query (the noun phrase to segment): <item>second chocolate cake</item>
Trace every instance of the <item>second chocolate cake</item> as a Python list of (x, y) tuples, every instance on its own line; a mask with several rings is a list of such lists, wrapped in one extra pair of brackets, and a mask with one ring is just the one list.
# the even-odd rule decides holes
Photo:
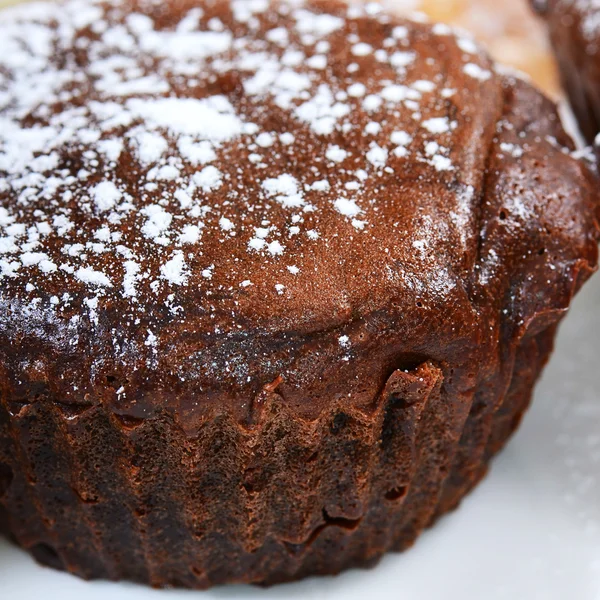
[(600, 129), (600, 3), (596, 0), (532, 0), (535, 9), (544, 17), (548, 24), (551, 40), (557, 56), (564, 88), (569, 98), (583, 134), (589, 143), (593, 142)]
[(332, 2), (72, 0), (62, 4), (32, 4), (0, 15), (0, 527), (41, 562), (89, 578), (129, 579), (157, 586), (207, 587), (232, 581), (268, 584), (374, 564), (387, 550), (403, 550), (478, 483), (521, 419), (571, 298), (596, 267), (598, 181), (575, 157), (552, 104), (528, 84), (502, 72), (470, 38), (443, 27), (392, 18), (373, 2), (361, 8)]

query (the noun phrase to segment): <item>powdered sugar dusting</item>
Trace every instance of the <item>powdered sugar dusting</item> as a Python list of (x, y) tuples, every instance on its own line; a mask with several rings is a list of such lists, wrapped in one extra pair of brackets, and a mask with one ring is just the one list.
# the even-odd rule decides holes
[[(235, 310), (245, 297), (266, 295), (282, 303), (315, 271), (310, 258), (340, 243), (351, 249), (366, 242), (377, 248), (383, 210), (391, 211), (382, 194), (404, 181), (454, 181), (460, 176), (453, 139), (458, 123), (450, 117), (455, 95), (436, 47), (416, 49), (411, 43), (411, 29), (420, 26), (407, 21), (389, 27), (390, 17), (377, 5), (338, 7), (330, 14), (302, 0), (232, 0), (218, 4), (202, 2), (166, 19), (158, 5), (140, 3), (135, 10), (123, 0), (67, 0), (61, 4), (38, 4), (10, 10), (0, 16), (0, 283), (0, 303), (14, 302), (55, 316), (81, 311), (68, 327), (75, 328), (82, 315), (98, 327), (104, 306), (118, 301), (132, 324), (159, 312), (183, 319), (182, 298), (199, 297), (197, 310), (214, 316), (218, 298), (230, 300)], [(460, 68), (478, 83), (494, 76), (488, 61), (471, 41), (437, 26), (434, 31), (465, 54)], [(424, 261), (433, 229), (418, 232), (398, 226), (398, 243), (416, 249)], [(457, 226), (469, 221), (469, 203), (457, 196), (454, 214)], [(160, 341), (160, 327), (150, 322), (143, 344), (155, 350)], [(361, 18), (388, 33), (381, 39), (359, 32)], [(332, 49), (345, 48), (351, 64), (340, 66)], [(401, 205), (402, 194), (392, 198)]]

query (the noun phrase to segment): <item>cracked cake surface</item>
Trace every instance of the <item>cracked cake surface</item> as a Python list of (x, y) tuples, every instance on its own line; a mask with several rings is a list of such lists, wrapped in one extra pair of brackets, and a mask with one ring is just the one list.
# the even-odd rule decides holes
[[(155, 2), (72, 0), (58, 4), (32, 4), (0, 12), (0, 463), (11, 477), (0, 478), (0, 522), (39, 559), (87, 577), (128, 578), (160, 585), (199, 587), (234, 581), (268, 583), (370, 563), (385, 550), (407, 548), (421, 529), (452, 507), (481, 478), (490, 459), (516, 427), (570, 299), (596, 266), (598, 184), (593, 173), (575, 157), (550, 100), (496, 65), (467, 34), (448, 27), (392, 17), (377, 4), (256, 0)], [(67, 510), (56, 507), (57, 487)]]

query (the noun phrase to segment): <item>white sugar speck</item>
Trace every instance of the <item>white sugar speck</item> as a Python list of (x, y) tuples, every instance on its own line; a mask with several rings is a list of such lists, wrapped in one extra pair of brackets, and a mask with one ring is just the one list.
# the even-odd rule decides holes
[(45, 274), (55, 273), (58, 269), (57, 265), (53, 262), (49, 260), (42, 260), (38, 265), (39, 269)]
[(274, 256), (283, 254), (284, 250), (284, 247), (276, 240), (267, 245), (267, 251), (272, 255)]
[(171, 259), (160, 268), (161, 276), (173, 285), (186, 285), (188, 277), (186, 271), (186, 265), (184, 256), (182, 252), (177, 251)]
[(328, 191), (331, 187), (329, 181), (325, 180), (318, 180), (320, 181), (316, 181), (310, 186), (312, 190), (323, 192)]
[(408, 146), (412, 141), (412, 137), (405, 131), (393, 131), (390, 137), (391, 142), (399, 146)]
[(353, 217), (359, 214), (361, 211), (355, 201), (343, 198), (339, 198), (334, 202), (334, 206), (337, 211), (344, 216)]
[(326, 158), (331, 161), (338, 163), (342, 162), (348, 155), (348, 152), (337, 145), (332, 145), (327, 148), (326, 154)]
[(386, 165), (388, 157), (388, 153), (387, 149), (383, 148), (374, 142), (366, 155), (367, 160), (374, 166), (378, 168), (384, 167)]
[(152, 239), (158, 243), (162, 242), (162, 236), (169, 228), (171, 224), (173, 216), (160, 205), (150, 205), (141, 210), (141, 213), (147, 217), (146, 223), (142, 226), (141, 231), (145, 236)]
[(300, 33), (311, 34), (321, 37), (327, 36), (343, 27), (345, 23), (343, 19), (329, 14), (320, 14), (305, 10), (300, 9), (295, 11), (293, 15), (296, 20), (296, 27)]
[(221, 217), (219, 221), (219, 224), (220, 228), (224, 231), (229, 231), (233, 229), (234, 229), (234, 225), (232, 221), (229, 219), (225, 217)]
[(273, 197), (285, 207), (295, 207), (302, 206), (304, 202), (302, 195), (299, 190), (298, 182), (296, 178), (288, 174), (283, 174), (275, 178), (269, 178), (264, 181), (262, 186), (268, 196)]
[(222, 174), (215, 166), (210, 165), (194, 175), (194, 182), (207, 192), (217, 189), (222, 185)]
[(295, 140), (295, 136), (292, 134), (287, 132), (280, 135), (280, 140), (282, 144), (287, 146), (293, 144)]
[(425, 80), (417, 80), (411, 85), (414, 89), (422, 93), (429, 93), (433, 92), (436, 88), (435, 83)]
[(353, 55), (360, 57), (370, 55), (373, 51), (372, 46), (366, 43), (361, 42), (354, 45), (351, 50)]
[(415, 52), (409, 51), (398, 51), (393, 53), (390, 60), (391, 65), (397, 68), (401, 69), (406, 67), (414, 62), (416, 58)]
[(432, 157), (431, 161), (436, 170), (441, 171), (446, 171), (453, 170), (452, 162), (449, 158), (441, 155), (436, 155)]
[(186, 225), (183, 229), (179, 237), (179, 244), (193, 244), (197, 243), (200, 238), (200, 228), (196, 225)]
[(318, 54), (320, 55), (315, 55), (309, 58), (306, 62), (307, 66), (313, 69), (320, 70), (324, 70), (327, 66), (327, 60), (326, 56)]
[(478, 54), (478, 48), (474, 41), (468, 38), (463, 37), (457, 39), (457, 44), (462, 51), (468, 54)]
[(136, 288), (137, 276), (140, 271), (140, 265), (134, 261), (128, 260), (125, 264), (125, 274), (123, 282), (123, 295), (126, 297), (134, 297), (137, 295)]
[(432, 28), (433, 33), (440, 36), (448, 36), (452, 35), (453, 32), (451, 27), (445, 24), (441, 23), (436, 23)]
[(256, 142), (260, 147), (265, 148), (271, 147), (275, 141), (273, 135), (269, 133), (263, 132), (256, 138)]
[(408, 28), (405, 26), (395, 26), (392, 31), (392, 35), (394, 39), (398, 40), (402, 40), (407, 38), (409, 34)]
[(168, 144), (165, 138), (158, 133), (140, 130), (140, 131), (132, 133), (131, 137), (134, 141), (136, 146), (137, 154), (141, 162), (145, 164), (152, 164), (157, 162), (161, 159), (168, 148)]
[(464, 73), (471, 77), (480, 81), (486, 81), (491, 78), (492, 74), (491, 70), (484, 69), (478, 65), (474, 63), (467, 63), (463, 68)]
[(366, 92), (366, 86), (361, 83), (354, 83), (348, 87), (347, 92), (350, 97), (359, 98), (364, 96)]
[(250, 239), (248, 243), (248, 249), (258, 251), (263, 249), (266, 245), (266, 243), (264, 239), (258, 238), (254, 238)]
[(114, 208), (122, 197), (122, 193), (112, 181), (105, 181), (96, 185), (91, 191), (94, 201), (96, 207), (99, 212), (104, 212)]
[(433, 118), (423, 121), (421, 125), (425, 129), (431, 133), (436, 134), (440, 134), (447, 133), (450, 129), (450, 125), (449, 121), (447, 117), (441, 117), (439, 118)]
[(132, 99), (127, 101), (126, 105), (132, 114), (157, 127), (164, 127), (174, 134), (182, 134), (195, 135), (207, 140), (221, 142), (232, 139), (242, 134), (243, 130), (243, 123), (237, 115), (234, 108), (224, 96), (214, 96), (203, 99), (183, 98)]
[(373, 121), (370, 121), (365, 127), (365, 133), (369, 135), (378, 135), (382, 129), (381, 124)]
[(363, 108), (369, 112), (373, 112), (379, 110), (383, 103), (383, 100), (381, 96), (373, 94), (369, 94), (371, 95), (366, 96), (363, 102)]
[(91, 268), (87, 267), (83, 267), (78, 269), (75, 273), (75, 277), (80, 281), (86, 284), (89, 284), (93, 286), (112, 287), (112, 284), (109, 278), (102, 272), (96, 271)]
[(349, 336), (345, 335), (343, 335), (338, 338), (339, 345), (344, 348), (348, 348), (350, 345), (350, 340)]

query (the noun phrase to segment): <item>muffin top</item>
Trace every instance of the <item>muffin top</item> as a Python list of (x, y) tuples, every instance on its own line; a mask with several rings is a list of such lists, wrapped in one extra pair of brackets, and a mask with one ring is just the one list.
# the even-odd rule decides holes
[(38, 2), (0, 14), (0, 337), (13, 347), (9, 358), (23, 370), (45, 371), (55, 356), (70, 357), (94, 376), (119, 364), (158, 370), (176, 380), (264, 382), (291, 368), (295, 353), (314, 332), (332, 332), (339, 360), (348, 360), (357, 344), (347, 328), (394, 306), (396, 327), (406, 327), (424, 355), (441, 339), (480, 344), (508, 304), (522, 325), (545, 297), (534, 292), (527, 311), (513, 303), (518, 272), (536, 272), (527, 285), (557, 285), (572, 290), (581, 261), (595, 262), (595, 194), (586, 169), (568, 155), (571, 147), (550, 104), (525, 84), (499, 71), (472, 39), (445, 26), (394, 19), (375, 3), (351, 7), (333, 2), (247, 0), (213, 1), (72, 0), (59, 4)]
[(264, 1), (140, 3), (126, 2), (103, 4), (78, 0), (58, 6), (40, 4), (7, 13), (0, 26), (2, 262), (3, 285), (14, 299), (60, 315), (93, 303), (88, 315), (107, 305), (119, 304), (119, 317), (203, 314), (218, 328), (240, 327), (243, 316), (268, 320), (317, 310), (336, 313), (387, 300), (387, 288), (416, 286), (415, 275), (435, 265), (438, 280), (424, 292), (442, 297), (456, 284), (451, 273), (465, 267), (463, 254), (475, 236), (471, 206), (480, 174), (472, 167), (485, 153), (482, 137), (499, 102), (497, 82), (489, 60), (468, 37), (455, 38), (447, 28), (393, 22), (375, 5), (349, 9), (333, 4), (314, 6), (288, 2), (271, 5)]

